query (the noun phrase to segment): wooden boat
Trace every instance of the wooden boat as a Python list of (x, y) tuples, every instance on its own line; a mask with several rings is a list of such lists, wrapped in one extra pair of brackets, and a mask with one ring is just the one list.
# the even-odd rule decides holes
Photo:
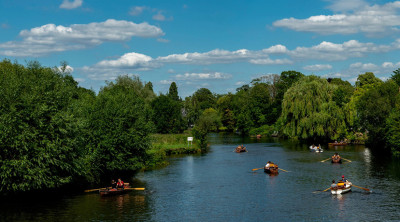
[(278, 167), (264, 167), (264, 172), (271, 175), (275, 175), (279, 174)]
[(236, 148), (235, 151), (236, 153), (247, 152), (246, 147), (240, 147), (240, 146)]
[(331, 188), (331, 193), (336, 195), (337, 194), (343, 194), (348, 192), (351, 191), (351, 190), (352, 185), (350, 181), (349, 184), (346, 184), (345, 187), (341, 187)]
[(331, 161), (331, 163), (342, 163), (342, 162), (341, 158), (332, 158)]
[(338, 143), (328, 143), (329, 146), (344, 146), (348, 145), (348, 143), (342, 142)]
[[(108, 189), (100, 189), (99, 192), (100, 196), (112, 196), (117, 195), (124, 194), (131, 190), (132, 189), (117, 188), (119, 189), (110, 189), (106, 188)], [(130, 187), (126, 187), (124, 188), (128, 188)]]

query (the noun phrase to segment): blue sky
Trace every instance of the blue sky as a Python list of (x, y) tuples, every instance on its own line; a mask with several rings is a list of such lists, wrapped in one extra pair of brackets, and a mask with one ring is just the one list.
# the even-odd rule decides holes
[(265, 0), (254, 1), (234, 0), (229, 1), (203, 0), (194, 1), (174, 0), (150, 0), (144, 1), (122, 0), (107, 1), (83, 0), (0, 0), (0, 59), (8, 59), (24, 64), (28, 61), (39, 61), (43, 66), (58, 67), (61, 61), (67, 61), (71, 73), (81, 86), (99, 91), (100, 87), (105, 85), (105, 81), (112, 81), (119, 75), (138, 75), (143, 82), (152, 81), (156, 93), (166, 93), (172, 81), (177, 82), (180, 97), (189, 96), (198, 89), (204, 87), (216, 93), (228, 93), (262, 75), (277, 74), (287, 70), (296, 70), (307, 75), (313, 74), (325, 77), (338, 77), (353, 83), (359, 74), (367, 72), (374, 72), (376, 76), (384, 80), (391, 76), (392, 72), (400, 67), (400, 1), (368, 0), (310, 0), (306, 1), (290, 0), (271, 1)]

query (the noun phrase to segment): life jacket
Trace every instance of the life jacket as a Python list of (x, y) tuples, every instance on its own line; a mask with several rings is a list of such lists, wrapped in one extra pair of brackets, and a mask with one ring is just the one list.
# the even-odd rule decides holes
[(339, 181), (337, 185), (338, 186), (340, 187), (345, 185), (346, 184), (342, 181)]

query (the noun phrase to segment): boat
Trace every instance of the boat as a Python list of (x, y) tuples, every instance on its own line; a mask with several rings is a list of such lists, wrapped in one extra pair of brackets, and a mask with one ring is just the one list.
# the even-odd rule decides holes
[(319, 153), (324, 151), (323, 150), (322, 148), (319, 148), (315, 146), (310, 146), (309, 149), (310, 147), (310, 151), (319, 152)]
[(275, 175), (279, 174), (278, 167), (264, 167), (264, 172), (271, 175)]
[(126, 188), (130, 188), (128, 187), (123, 188), (111, 189), (105, 188), (107, 189), (100, 189), (99, 192), (100, 196), (112, 196), (117, 195), (124, 194), (131, 190), (132, 189), (124, 189)]
[(235, 150), (236, 153), (247, 152), (246, 147), (240, 146), (238, 146)]
[(351, 191), (352, 183), (350, 182), (349, 181), (347, 185), (346, 183), (344, 187), (339, 187), (331, 188), (331, 193), (336, 195), (337, 194), (343, 194), (348, 192)]
[(331, 159), (331, 163), (342, 163), (342, 161), (340, 157), (338, 158), (333, 158)]
[(278, 131), (274, 131), (273, 135), (272, 133), (271, 136), (274, 137), (278, 137)]
[(345, 142), (337, 142), (335, 143), (328, 143), (329, 146), (345, 146), (349, 144)]

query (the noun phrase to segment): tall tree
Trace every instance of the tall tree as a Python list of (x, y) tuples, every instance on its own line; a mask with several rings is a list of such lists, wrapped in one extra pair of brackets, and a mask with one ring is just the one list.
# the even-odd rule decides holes
[(177, 86), (175, 82), (172, 82), (170, 86), (168, 95), (172, 100), (179, 101), (180, 99), (178, 95), (178, 90)]

